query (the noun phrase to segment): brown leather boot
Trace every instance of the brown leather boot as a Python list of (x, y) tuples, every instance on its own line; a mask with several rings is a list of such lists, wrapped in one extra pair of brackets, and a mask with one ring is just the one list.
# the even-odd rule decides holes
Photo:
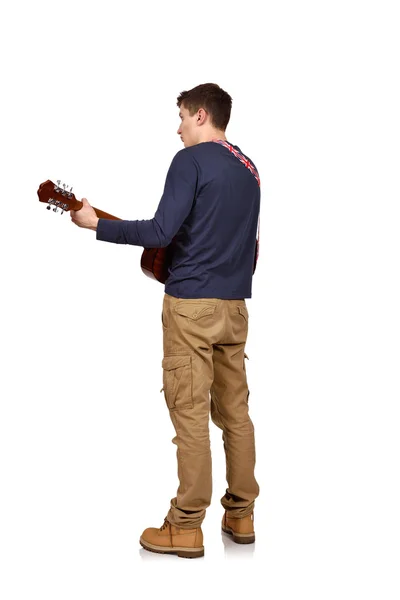
[(172, 554), (176, 554), (180, 557), (193, 558), (204, 556), (203, 535), (201, 527), (189, 529), (185, 529), (174, 526), (165, 517), (164, 523), (159, 529), (155, 528), (149, 528), (145, 529), (140, 538), (140, 544), (147, 550), (158, 553)]
[(224, 532), (233, 536), (233, 541), (237, 543), (244, 544), (252, 543), (255, 541), (254, 522), (254, 511), (248, 516), (240, 518), (228, 518), (225, 511), (222, 521), (222, 529)]

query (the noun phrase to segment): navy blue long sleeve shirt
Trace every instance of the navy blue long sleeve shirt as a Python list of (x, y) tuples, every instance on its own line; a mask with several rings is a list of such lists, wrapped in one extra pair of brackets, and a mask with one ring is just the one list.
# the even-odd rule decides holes
[[(147, 248), (167, 247), (175, 236), (174, 251), (164, 291), (170, 295), (181, 298), (210, 298), (233, 299), (251, 298), (253, 268), (260, 203), (260, 186), (251, 171), (223, 145), (213, 142), (203, 142), (178, 151), (171, 163), (167, 175), (163, 194), (153, 219), (147, 220), (119, 220), (99, 219), (95, 239), (114, 243), (138, 245)], [(236, 150), (243, 154), (238, 146), (232, 145)]]

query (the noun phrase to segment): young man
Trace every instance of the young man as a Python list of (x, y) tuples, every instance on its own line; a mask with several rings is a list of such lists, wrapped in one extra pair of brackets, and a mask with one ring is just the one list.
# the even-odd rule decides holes
[(249, 318), (245, 298), (250, 298), (255, 257), (257, 228), (260, 208), (260, 181), (254, 163), (226, 138), (225, 131), (230, 118), (232, 98), (216, 84), (208, 83), (183, 92), (177, 98), (181, 122), (177, 132), (186, 147), (174, 156), (168, 172), (163, 195), (153, 219), (136, 221), (99, 219), (85, 198), (81, 211), (71, 211), (71, 219), (76, 225), (96, 230), (96, 239), (113, 243), (132, 244), (150, 248), (167, 247), (175, 237), (174, 253), (165, 286), (161, 318), (163, 331), (163, 386), (165, 401), (177, 435), (172, 440), (177, 446), (179, 487), (161, 527), (145, 529), (139, 541), (146, 550), (196, 558), (205, 555), (201, 525), (212, 496), (212, 471), (208, 423), (210, 412), (212, 420), (223, 432), (228, 489), (220, 501), (225, 510), (221, 528), (238, 543), (252, 543), (255, 539), (253, 518), (254, 502), (259, 493), (259, 487), (254, 475), (255, 459), (254, 427), (248, 411), (249, 391), (246, 378), (245, 353)]

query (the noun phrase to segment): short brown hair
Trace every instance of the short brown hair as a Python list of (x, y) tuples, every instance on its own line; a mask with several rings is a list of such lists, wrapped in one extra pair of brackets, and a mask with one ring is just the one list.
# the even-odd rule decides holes
[(212, 125), (216, 128), (225, 131), (230, 118), (232, 103), (232, 99), (230, 95), (216, 84), (212, 83), (205, 83), (197, 86), (188, 91), (181, 92), (177, 99), (177, 106), (180, 107), (182, 103), (192, 117), (200, 108), (204, 108), (210, 115)]

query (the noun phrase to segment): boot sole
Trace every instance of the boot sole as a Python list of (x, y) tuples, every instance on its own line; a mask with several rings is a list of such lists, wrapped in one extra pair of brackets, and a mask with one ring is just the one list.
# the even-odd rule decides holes
[(243, 544), (255, 543), (255, 534), (242, 534), (234, 532), (232, 529), (222, 527), (222, 531), (228, 534), (233, 537), (233, 541), (236, 543)]
[(157, 553), (168, 554), (175, 554), (179, 557), (190, 558), (195, 558), (204, 556), (204, 546), (197, 548), (189, 549), (184, 547), (180, 547), (168, 548), (151, 544), (148, 542), (146, 542), (140, 538), (140, 543), (143, 548), (149, 551)]

